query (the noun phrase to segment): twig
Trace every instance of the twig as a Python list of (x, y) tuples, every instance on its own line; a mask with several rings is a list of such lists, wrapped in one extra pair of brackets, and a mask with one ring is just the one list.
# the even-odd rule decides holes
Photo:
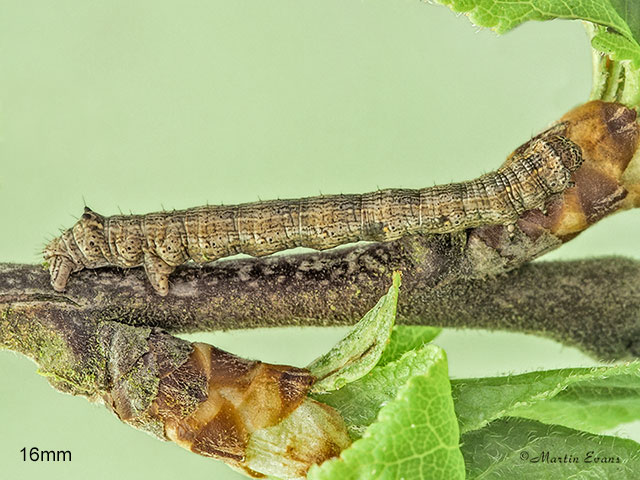
[[(431, 277), (415, 272), (416, 267), (407, 263), (412, 246), (405, 240), (390, 251), (390, 246), (381, 251), (379, 246), (359, 247), (346, 254), (335, 252), (316, 263), (309, 259), (319, 254), (223, 262), (201, 268), (183, 267), (177, 271), (173, 295), (164, 299), (155, 294), (145, 281), (143, 272), (114, 270), (81, 273), (72, 290), (67, 295), (51, 293), (46, 272), (38, 267), (23, 265), (1, 265), (0, 270), (0, 304), (3, 314), (0, 324), (0, 344), (30, 356), (43, 347), (41, 343), (23, 343), (38, 336), (33, 331), (42, 319), (55, 318), (62, 326), (80, 321), (115, 321), (127, 324), (160, 327), (175, 333), (208, 330), (286, 326), (351, 325), (376, 303), (388, 284), (385, 264), (393, 257), (397, 266), (410, 273), (404, 275), (398, 310), (398, 323), (463, 328), (483, 328), (535, 333), (548, 336), (568, 345), (574, 345), (599, 358), (614, 359), (640, 355), (640, 261), (621, 258), (609, 258), (580, 261), (535, 263), (488, 279), (461, 279), (441, 283), (435, 288), (428, 282)], [(85, 337), (80, 334), (75, 341), (82, 342)]]

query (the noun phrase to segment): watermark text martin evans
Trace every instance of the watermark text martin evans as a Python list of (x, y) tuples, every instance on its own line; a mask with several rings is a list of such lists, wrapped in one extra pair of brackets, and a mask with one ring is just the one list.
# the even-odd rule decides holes
[(608, 464), (619, 464), (624, 462), (618, 455), (606, 454), (592, 450), (582, 453), (551, 452), (543, 450), (539, 452), (530, 453), (527, 451), (520, 452), (520, 459), (532, 463), (560, 464), (567, 463), (583, 463), (587, 464), (591, 463)]

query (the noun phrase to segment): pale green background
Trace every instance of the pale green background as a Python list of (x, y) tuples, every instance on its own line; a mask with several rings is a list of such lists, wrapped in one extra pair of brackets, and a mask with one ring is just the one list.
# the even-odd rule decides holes
[[(384, 187), (417, 187), (471, 178), (497, 167), (508, 152), (589, 95), (591, 66), (587, 39), (579, 22), (531, 23), (501, 38), (440, 7), (407, 0), (302, 0), (168, 2), (0, 1), (0, 258), (0, 260), (36, 263), (45, 239), (72, 225), (85, 202), (102, 214), (182, 208), (208, 203), (230, 203), (331, 193), (365, 192)], [(106, 408), (53, 391), (26, 358), (0, 351), (0, 466), (2, 478), (110, 479), (241, 478), (224, 465), (158, 441), (119, 422)], [(447, 333), (438, 342), (448, 350), (452, 376), (483, 375), (534, 369), (592, 364), (575, 350), (532, 337), (481, 332)], [(313, 329), (208, 335), (206, 340), (246, 356), (303, 365), (332, 344), (344, 330)], [(607, 219), (547, 258), (570, 258), (614, 254), (635, 256), (640, 225), (635, 211)], [(48, 464), (22, 463), (20, 448), (71, 449), (72, 463)], [(622, 433), (640, 439), (637, 428), (627, 427)]]

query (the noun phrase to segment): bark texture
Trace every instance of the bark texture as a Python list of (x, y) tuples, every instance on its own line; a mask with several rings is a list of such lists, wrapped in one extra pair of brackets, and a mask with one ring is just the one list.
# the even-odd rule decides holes
[[(32, 356), (38, 348), (38, 335), (45, 335), (49, 324), (40, 327), (42, 321), (54, 320), (63, 332), (67, 323), (103, 321), (149, 327), (158, 327), (176, 333), (224, 329), (245, 329), (258, 327), (351, 325), (376, 303), (389, 285), (385, 263), (387, 256), (397, 252), (396, 260), (406, 258), (400, 249), (394, 252), (376, 252), (380, 247), (358, 247), (344, 258), (335, 251), (336, 259), (325, 255), (316, 268), (310, 269), (308, 255), (256, 260), (230, 261), (202, 268), (185, 266), (176, 271), (176, 285), (184, 286), (184, 294), (162, 298), (145, 286), (144, 273), (139, 271), (106, 270), (98, 273), (90, 271), (79, 273), (80, 280), (68, 295), (51, 292), (47, 272), (37, 266), (0, 265), (0, 337), (4, 346)], [(537, 262), (506, 273), (483, 279), (460, 279), (444, 283), (435, 288), (414, 272), (404, 276), (398, 303), (398, 323), (463, 328), (483, 328), (540, 334), (579, 348), (600, 359), (619, 359), (640, 355), (640, 261), (612, 257), (608, 258), (563, 262)], [(343, 272), (369, 264), (367, 271), (359, 269), (356, 278), (359, 285), (366, 283), (370, 288), (356, 288), (343, 276), (336, 275), (336, 268)], [(287, 282), (277, 281), (283, 271), (295, 272)], [(82, 343), (87, 334), (74, 331), (74, 343)], [(400, 269), (411, 272), (410, 263), (399, 263)]]

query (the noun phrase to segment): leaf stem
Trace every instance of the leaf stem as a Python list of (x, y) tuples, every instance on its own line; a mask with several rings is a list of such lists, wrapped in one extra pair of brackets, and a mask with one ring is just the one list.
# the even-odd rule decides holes
[(624, 62), (624, 74), (625, 78), (623, 90), (619, 102), (634, 108), (638, 108), (640, 105), (640, 69), (635, 68), (634, 64), (630, 62)]
[[(631, 108), (640, 108), (640, 69), (632, 62), (628, 60), (616, 60), (610, 55), (603, 53), (592, 47), (593, 81), (589, 100), (601, 100), (609, 102), (619, 102)], [(600, 33), (606, 32), (606, 28), (589, 22), (583, 22), (591, 40)]]
[(607, 59), (606, 63), (608, 63), (608, 76), (603, 97), (603, 101), (613, 102), (618, 100), (620, 96), (621, 85), (624, 85), (623, 76), (623, 68), (620, 62), (612, 61)]

